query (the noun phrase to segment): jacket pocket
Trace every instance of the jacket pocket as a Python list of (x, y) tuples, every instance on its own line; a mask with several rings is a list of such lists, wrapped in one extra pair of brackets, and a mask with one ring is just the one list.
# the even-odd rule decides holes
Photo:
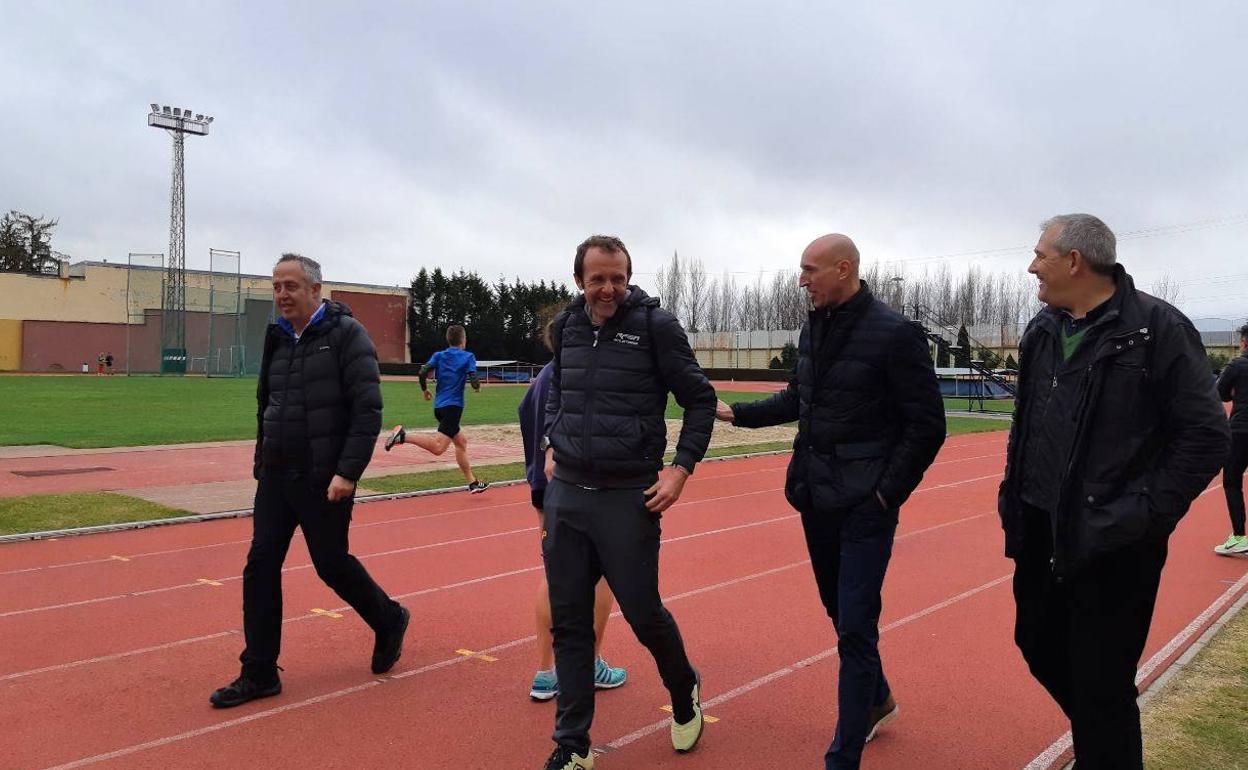
[(1110, 482), (1085, 482), (1081, 488), (1082, 494), (1071, 529), (1071, 561), (1076, 565), (1088, 563), (1104, 555), (1138, 542), (1150, 531), (1151, 523), (1148, 489), (1143, 480), (1134, 480), (1123, 485)]

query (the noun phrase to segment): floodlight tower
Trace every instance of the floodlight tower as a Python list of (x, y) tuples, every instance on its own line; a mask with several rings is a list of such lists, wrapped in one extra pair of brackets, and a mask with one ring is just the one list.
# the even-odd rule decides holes
[(166, 106), (150, 103), (151, 111), (148, 116), (148, 126), (168, 131), (173, 139), (173, 153), (169, 245), (165, 284), (162, 299), (162, 331), (161, 372), (185, 373), (187, 365), (185, 326), (186, 288), (185, 265), (185, 214), (184, 135), (206, 136), (214, 117), (195, 114), (189, 109)]

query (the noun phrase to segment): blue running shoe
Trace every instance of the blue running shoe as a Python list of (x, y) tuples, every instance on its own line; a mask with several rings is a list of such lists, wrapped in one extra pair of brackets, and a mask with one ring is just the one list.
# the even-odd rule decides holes
[(557, 677), (553, 671), (539, 671), (535, 676), (531, 687), (530, 696), (532, 700), (541, 702), (548, 701), (556, 697), (558, 690), (558, 684)]
[(622, 686), (627, 680), (627, 671), (623, 668), (611, 668), (602, 657), (598, 657), (595, 662), (595, 689), (613, 689)]

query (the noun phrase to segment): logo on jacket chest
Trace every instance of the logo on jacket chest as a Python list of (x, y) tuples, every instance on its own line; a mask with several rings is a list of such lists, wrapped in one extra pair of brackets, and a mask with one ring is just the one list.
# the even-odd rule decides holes
[(638, 347), (641, 340), (641, 336), (636, 334), (632, 334), (621, 331), (616, 333), (612, 341), (615, 343), (634, 347)]

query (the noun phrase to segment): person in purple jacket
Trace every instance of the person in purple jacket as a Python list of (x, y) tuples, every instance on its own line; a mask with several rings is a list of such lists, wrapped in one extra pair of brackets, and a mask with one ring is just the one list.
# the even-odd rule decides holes
[[(531, 490), (531, 501), (538, 514), (541, 529), (544, 495), (549, 476), (545, 463), (546, 454), (540, 446), (544, 432), (545, 410), (553, 367), (548, 363), (533, 379), (518, 409), (526, 466), (526, 478)], [(549, 701), (557, 695), (558, 683), (554, 666), (551, 607), (547, 583), (543, 576), (536, 604), (536, 622), (539, 663), (530, 691), (530, 698), (536, 701)], [(595, 650), (599, 652), (614, 599), (605, 580), (600, 580), (596, 588), (594, 615)], [(609, 666), (599, 654), (595, 661), (595, 689), (614, 689), (627, 681), (627, 670)], [(552, 323), (548, 322), (543, 331), (543, 341), (549, 350), (551, 346)]]

